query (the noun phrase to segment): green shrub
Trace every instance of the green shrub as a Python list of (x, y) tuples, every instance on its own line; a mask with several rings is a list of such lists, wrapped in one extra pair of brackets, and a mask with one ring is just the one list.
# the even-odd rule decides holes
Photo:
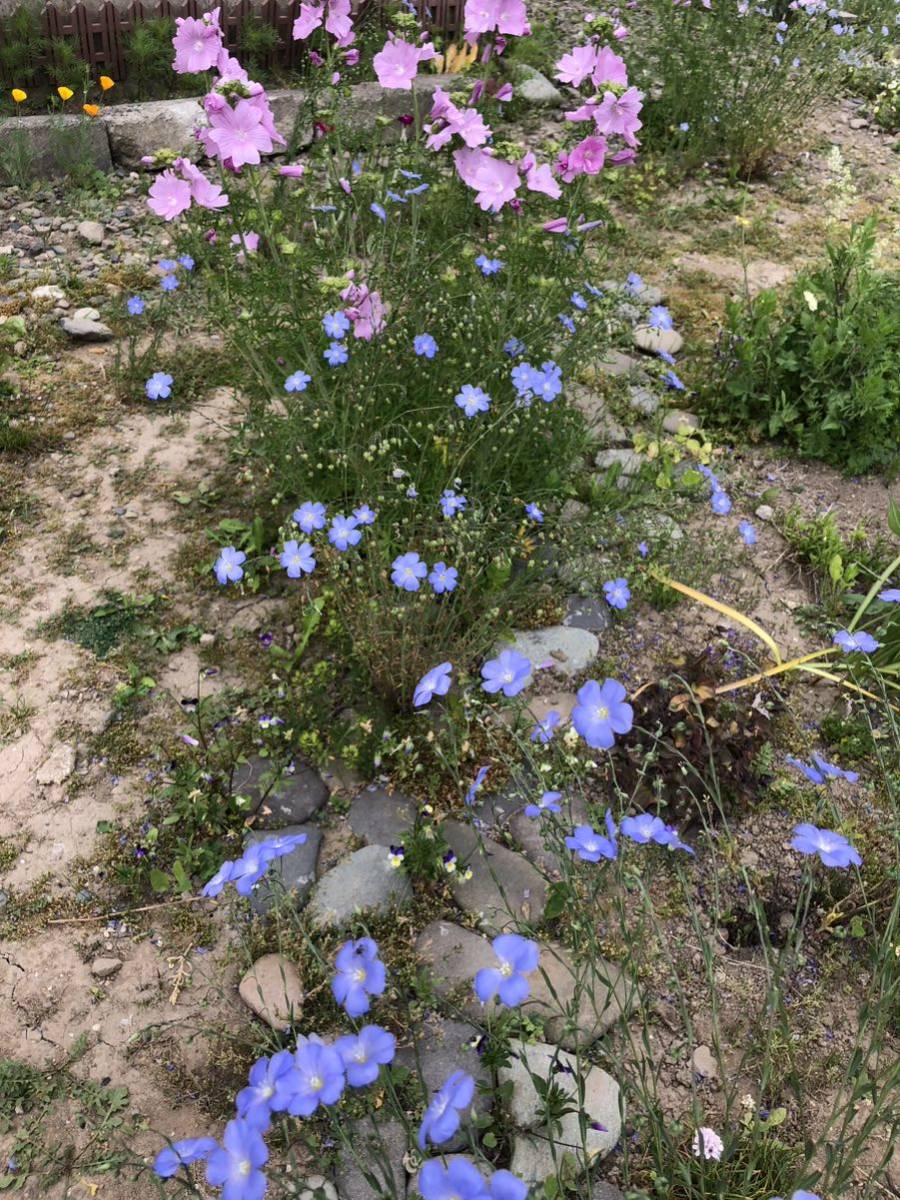
[(11, 86), (19, 87), (33, 82), (38, 76), (41, 58), (46, 49), (46, 41), (42, 36), (38, 6), (22, 6), (0, 23), (0, 78)]
[(781, 2), (765, 7), (728, 0), (724, 3), (675, 5), (671, 0), (651, 0), (647, 25), (623, 44), (635, 81), (648, 96), (644, 112), (645, 136), (649, 143), (679, 149), (689, 164), (722, 158), (736, 174), (747, 175), (761, 171), (775, 152), (783, 151), (803, 130), (815, 106), (833, 95), (844, 70), (842, 63), (850, 47), (881, 39), (880, 26), (859, 21), (857, 30), (844, 27), (825, 11), (807, 11)]
[(782, 298), (775, 290), (766, 290), (751, 300), (730, 302), (727, 311), (727, 327), (718, 376), (707, 398), (731, 427), (740, 426), (755, 434), (787, 440), (803, 457), (819, 458), (851, 474), (878, 468), (896, 470), (900, 462), (900, 274), (874, 268), (875, 224), (869, 221), (855, 228), (844, 243), (827, 245), (827, 264), (800, 274)]
[(136, 86), (139, 96), (143, 97), (152, 91), (164, 89), (170, 92), (174, 78), (171, 70), (172, 54), (172, 39), (175, 29), (173, 20), (166, 18), (157, 18), (140, 23), (124, 38), (125, 60), (128, 77)]
[(277, 50), (279, 42), (279, 33), (272, 25), (267, 25), (251, 14), (241, 27), (239, 37), (240, 56), (250, 70), (254, 73), (254, 77), (264, 76), (268, 58)]

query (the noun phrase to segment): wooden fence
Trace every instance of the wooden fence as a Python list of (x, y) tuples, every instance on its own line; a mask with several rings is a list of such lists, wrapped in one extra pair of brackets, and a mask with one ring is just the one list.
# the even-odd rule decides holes
[[(129, 7), (119, 7), (110, 2), (98, 5), (79, 3), (67, 8), (49, 4), (42, 10), (43, 34), (49, 40), (63, 39), (73, 44), (78, 56), (91, 67), (93, 75), (108, 74), (118, 81), (126, 78), (125, 39), (140, 23), (155, 18), (197, 17), (214, 6), (211, 0), (185, 0), (181, 3), (159, 0), (154, 3), (133, 0)], [(250, 19), (275, 28), (279, 35), (277, 47), (263, 60), (265, 67), (297, 67), (306, 57), (306, 43), (294, 41), (291, 35), (293, 24), (300, 11), (300, 0), (238, 0), (238, 4), (222, 5), (221, 25), (225, 44), (230, 51), (239, 52), (241, 28)], [(462, 27), (464, 0), (415, 0), (425, 27), (450, 38), (458, 36)], [(379, 12), (385, 0), (354, 0), (359, 16)]]

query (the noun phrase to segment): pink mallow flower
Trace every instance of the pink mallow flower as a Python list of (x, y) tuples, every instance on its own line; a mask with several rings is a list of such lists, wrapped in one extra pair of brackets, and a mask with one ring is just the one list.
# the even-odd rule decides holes
[(626, 87), (628, 83), (626, 65), (623, 59), (606, 46), (598, 51), (596, 63), (592, 75), (592, 81), (598, 88), (605, 84), (614, 84)]
[(598, 52), (597, 47), (590, 44), (575, 47), (555, 64), (557, 68), (556, 78), (562, 82), (577, 88), (588, 78), (592, 76), (597, 66)]
[(346, 302), (343, 310), (346, 316), (353, 322), (355, 339), (371, 341), (374, 335), (381, 332), (385, 328), (387, 310), (378, 292), (371, 292), (366, 284), (355, 284), (352, 271), (349, 276), (350, 282), (341, 294), (341, 299)]
[(172, 40), (172, 44), (175, 50), (173, 69), (176, 73), (195, 73), (207, 71), (215, 67), (222, 47), (222, 34), (219, 24), (219, 7), (199, 18), (188, 17), (176, 19), (176, 33)]
[(545, 194), (553, 199), (558, 199), (561, 195), (561, 187), (553, 175), (549, 163), (537, 164), (534, 153), (527, 153), (519, 165), (526, 176), (526, 186), (528, 190)]
[(148, 206), (155, 214), (169, 222), (191, 207), (191, 189), (188, 183), (179, 178), (172, 170), (166, 170), (160, 174), (149, 189)]
[(608, 90), (594, 114), (594, 120), (598, 131), (603, 134), (617, 134), (623, 137), (629, 145), (633, 146), (637, 144), (633, 134), (643, 126), (638, 116), (642, 107), (642, 96), (636, 87), (630, 87), (619, 97)]
[(557, 166), (565, 182), (571, 182), (580, 175), (596, 175), (602, 170), (608, 146), (603, 136), (591, 135), (572, 148), (568, 153), (560, 156)]
[(274, 149), (271, 133), (265, 126), (264, 113), (250, 100), (241, 98), (233, 108), (229, 105), (210, 114), (210, 127), (206, 133), (205, 141), (208, 149), (210, 143), (222, 162), (228, 160), (233, 170), (248, 164), (260, 164), (262, 152), (270, 152)]
[(475, 42), (479, 36), (496, 30), (500, 35), (515, 36), (522, 36), (530, 31), (524, 0), (466, 0), (464, 15), (464, 24), (466, 39)]
[(458, 175), (466, 185), (476, 191), (476, 202), (483, 211), (499, 212), (504, 204), (514, 200), (518, 189), (522, 183), (516, 165), (495, 157), (484, 149), (461, 149), (454, 151), (454, 160)]
[(228, 206), (229, 198), (218, 183), (209, 180), (200, 169), (187, 159), (180, 158), (175, 160), (173, 165), (190, 187), (191, 198), (198, 206), (211, 210), (222, 208)]
[(420, 62), (430, 60), (437, 55), (432, 43), (427, 42), (420, 46), (413, 45), (391, 33), (383, 48), (373, 59), (373, 64), (379, 84), (385, 89), (394, 90), (411, 90)]

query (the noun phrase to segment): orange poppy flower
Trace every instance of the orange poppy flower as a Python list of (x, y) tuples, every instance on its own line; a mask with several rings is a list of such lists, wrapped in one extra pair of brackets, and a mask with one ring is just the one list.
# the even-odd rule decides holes
[(27, 99), (27, 92), (19, 88), (14, 88), (11, 93), (12, 97), (16, 104), (20, 104)]
[(61, 99), (65, 102), (72, 98), (74, 92), (66, 86), (58, 86), (57, 91)]
[(100, 106), (95, 104), (85, 103), (83, 106), (83, 110), (86, 115), (93, 118), (98, 116), (100, 112)]
[(115, 81), (110, 77), (106, 75), (101, 75), (99, 78), (100, 85), (103, 91), (107, 91), (115, 86)]

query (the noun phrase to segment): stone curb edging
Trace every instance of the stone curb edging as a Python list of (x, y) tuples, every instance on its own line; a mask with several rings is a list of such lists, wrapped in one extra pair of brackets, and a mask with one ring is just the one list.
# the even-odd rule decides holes
[[(73, 160), (86, 162), (100, 172), (109, 172), (116, 166), (131, 170), (140, 167), (142, 157), (165, 147), (190, 158), (199, 158), (194, 129), (206, 123), (199, 96), (114, 106), (93, 119), (76, 115), (52, 114), (10, 118), (0, 123), (0, 135), (5, 140), (23, 136), (31, 162), (29, 172), (32, 178), (44, 180), (69, 174)], [(413, 91), (386, 90), (373, 81), (352, 86), (349, 95), (340, 98), (335, 116), (357, 137), (368, 141), (382, 117), (390, 122), (382, 131), (383, 140), (397, 140), (403, 131), (398, 119), (418, 107), (420, 118), (427, 112), (436, 86), (450, 87), (461, 77), (436, 75), (416, 79)], [(289, 141), (293, 137), (295, 148), (307, 148), (313, 141), (312, 123), (300, 124), (309, 96), (304, 89), (277, 89), (268, 93), (277, 128)]]

